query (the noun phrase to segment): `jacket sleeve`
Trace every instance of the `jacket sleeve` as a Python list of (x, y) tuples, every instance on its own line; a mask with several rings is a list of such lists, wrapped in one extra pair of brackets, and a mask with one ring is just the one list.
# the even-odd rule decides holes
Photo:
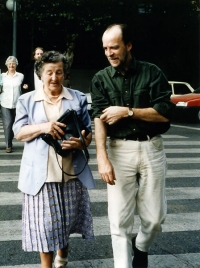
[(23, 99), (19, 97), (16, 107), (16, 114), (15, 121), (13, 125), (13, 129), (14, 135), (15, 137), (19, 132), (23, 126), (28, 125), (28, 113), (27, 109), (24, 104), (25, 104)]

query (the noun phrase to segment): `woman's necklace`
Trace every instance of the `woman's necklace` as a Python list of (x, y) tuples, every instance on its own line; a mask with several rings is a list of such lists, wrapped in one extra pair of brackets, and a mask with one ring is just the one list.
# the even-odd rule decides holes
[(57, 98), (61, 95), (61, 91), (59, 95), (53, 96), (51, 95), (50, 97), (45, 91), (44, 89), (45, 96), (46, 95), (47, 96), (50, 101), (51, 101), (52, 98)]
[(12, 77), (13, 75), (14, 77), (15, 72), (13, 73), (8, 72), (7, 75)]

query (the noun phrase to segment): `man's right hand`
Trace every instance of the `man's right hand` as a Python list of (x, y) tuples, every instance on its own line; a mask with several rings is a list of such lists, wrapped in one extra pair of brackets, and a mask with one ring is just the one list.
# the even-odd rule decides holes
[(100, 158), (102, 159), (98, 159), (98, 169), (100, 176), (102, 179), (102, 180), (111, 185), (115, 185), (115, 181), (116, 179), (114, 169), (112, 163), (108, 160), (110, 159), (104, 159)]

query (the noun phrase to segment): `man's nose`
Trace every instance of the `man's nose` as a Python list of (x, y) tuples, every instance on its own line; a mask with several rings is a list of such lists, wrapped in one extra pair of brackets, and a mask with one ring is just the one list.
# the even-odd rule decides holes
[(110, 49), (107, 49), (106, 54), (108, 57), (112, 55), (113, 53), (114, 52)]

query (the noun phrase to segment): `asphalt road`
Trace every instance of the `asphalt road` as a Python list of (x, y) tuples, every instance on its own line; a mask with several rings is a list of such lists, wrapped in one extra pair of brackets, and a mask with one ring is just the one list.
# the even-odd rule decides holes
[[(163, 231), (156, 239), (149, 251), (149, 268), (200, 268), (200, 157), (200, 131), (199, 124), (192, 125), (186, 124), (184, 125), (172, 124), (171, 129), (163, 136), (168, 163), (168, 169), (166, 183), (166, 191), (168, 206), (168, 213), (165, 224), (163, 226)], [(23, 143), (14, 140), (14, 152), (8, 155), (5, 151), (4, 137), (1, 119), (0, 117), (0, 268), (23, 267), (40, 267), (39, 254), (35, 252), (25, 253), (21, 250), (21, 194), (17, 188), (17, 183), (19, 168), (23, 147)], [(109, 225), (107, 216), (106, 185), (99, 179), (95, 155), (95, 145), (93, 140), (89, 150), (91, 157), (90, 165), (94, 175), (97, 185), (96, 189), (90, 191), (90, 195), (94, 220), (95, 240), (91, 242), (85, 242), (80, 236), (76, 235), (71, 236), (70, 241), (69, 263), (68, 268), (73, 267), (80, 268), (84, 267), (103, 268), (113, 268), (111, 241), (109, 233)], [(138, 216), (136, 215), (133, 233), (137, 233), (139, 222)]]

